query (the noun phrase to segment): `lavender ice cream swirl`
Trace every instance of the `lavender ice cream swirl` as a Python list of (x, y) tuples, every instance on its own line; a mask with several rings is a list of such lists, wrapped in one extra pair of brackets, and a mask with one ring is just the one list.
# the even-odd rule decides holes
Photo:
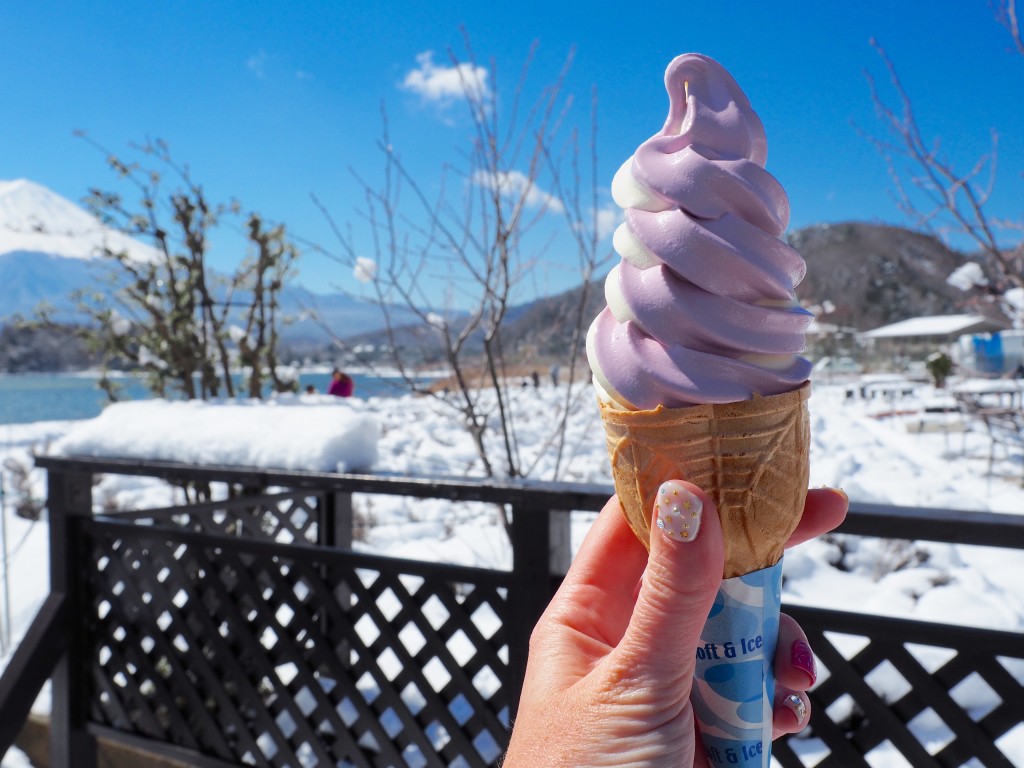
[(612, 241), (622, 261), (610, 272), (604, 287), (608, 306), (597, 316), (587, 336), (588, 355), (597, 386), (613, 401), (630, 410), (729, 402), (793, 390), (808, 378), (811, 364), (801, 356), (811, 315), (797, 305), (794, 289), (806, 272), (802, 257), (781, 239), (789, 218), (788, 199), (780, 184), (765, 170), (766, 144), (763, 126), (734, 79), (716, 62), (702, 55), (686, 54), (673, 59), (664, 76), (671, 106), (663, 130), (642, 144), (617, 173), (612, 184), (613, 199), (627, 212)]

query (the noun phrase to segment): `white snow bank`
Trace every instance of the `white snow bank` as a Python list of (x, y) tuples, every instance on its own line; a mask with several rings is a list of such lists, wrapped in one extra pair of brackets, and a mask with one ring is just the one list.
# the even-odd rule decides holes
[(54, 445), (53, 454), (170, 461), (201, 465), (222, 465), (310, 471), (365, 471), (375, 466), (380, 429), (376, 419), (360, 410), (361, 401), (317, 396), (282, 397), (270, 403), (255, 401), (209, 402), (197, 401), (177, 402), (158, 400), (119, 403), (108, 406), (98, 418), (76, 423), (68, 434)]

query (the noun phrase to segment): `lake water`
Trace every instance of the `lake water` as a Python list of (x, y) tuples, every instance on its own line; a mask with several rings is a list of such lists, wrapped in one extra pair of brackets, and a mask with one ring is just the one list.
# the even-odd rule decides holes
[[(97, 416), (108, 402), (105, 394), (98, 388), (96, 376), (77, 374), (28, 374), (6, 375), (0, 374), (0, 424), (9, 424), (56, 420), (85, 419)], [(399, 380), (352, 373), (355, 384), (355, 395), (359, 397), (382, 396), (398, 396), (406, 391)], [(121, 399), (148, 399), (151, 395), (140, 380), (132, 377), (117, 378), (121, 388)], [(320, 393), (325, 393), (331, 377), (329, 372), (300, 373), (300, 392), (304, 392), (310, 384)]]

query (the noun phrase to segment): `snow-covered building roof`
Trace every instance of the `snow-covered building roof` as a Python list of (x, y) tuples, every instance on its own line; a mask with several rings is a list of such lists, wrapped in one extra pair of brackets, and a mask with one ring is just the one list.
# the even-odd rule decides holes
[(960, 334), (974, 332), (982, 333), (999, 330), (1004, 326), (984, 316), (960, 314), (962, 315), (943, 315), (912, 318), (864, 332), (860, 338), (871, 339), (955, 336)]

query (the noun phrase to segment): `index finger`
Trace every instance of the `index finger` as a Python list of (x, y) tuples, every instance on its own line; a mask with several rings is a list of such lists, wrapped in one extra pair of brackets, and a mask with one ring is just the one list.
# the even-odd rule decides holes
[(820, 488), (808, 490), (803, 514), (800, 522), (786, 544), (788, 548), (812, 539), (839, 526), (845, 518), (848, 507), (848, 497), (841, 489), (829, 488)]

